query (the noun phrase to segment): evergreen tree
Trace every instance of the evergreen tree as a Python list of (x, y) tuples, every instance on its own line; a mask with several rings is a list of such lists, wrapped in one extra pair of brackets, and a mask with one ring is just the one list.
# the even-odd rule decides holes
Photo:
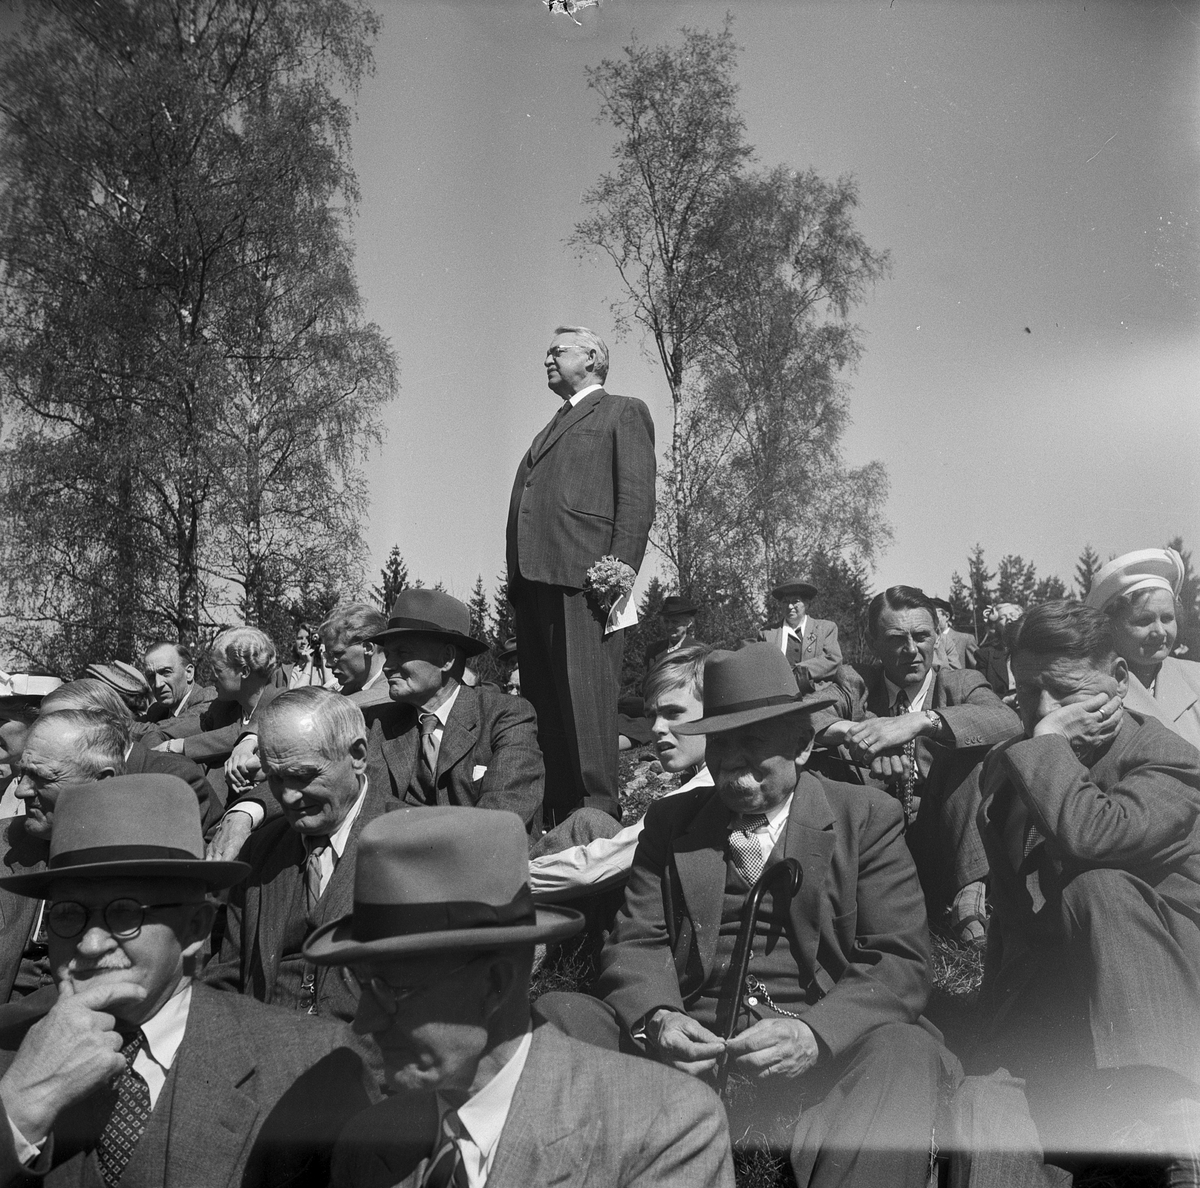
[(1085, 599), (1090, 590), (1095, 575), (1101, 567), (1101, 560), (1089, 542), (1080, 554), (1075, 571), (1075, 581), (1079, 600)]
[(995, 593), (992, 583), (995, 577), (995, 573), (987, 569), (984, 550), (981, 544), (977, 543), (968, 558), (968, 578), (970, 586), (976, 638), (982, 640), (985, 633), (984, 610), (995, 601)]
[(952, 626), (957, 630), (964, 630), (974, 634), (975, 628), (972, 595), (971, 591), (956, 570), (952, 575), (948, 599), (952, 608)]
[[(410, 582), (408, 569), (397, 544), (393, 545), (384, 568), (380, 572), (382, 584), (372, 587), (371, 593), (385, 615), (390, 613), (392, 605), (400, 592), (414, 584)], [(422, 585), (418, 580), (415, 585)]]
[(1069, 593), (1068, 589), (1064, 582), (1056, 576), (1049, 576), (1038, 581), (1032, 595), (1031, 606), (1051, 601), (1067, 598)]
[(481, 573), (477, 578), (468, 606), (470, 613), (470, 634), (475, 638), (492, 646), (496, 643), (495, 639), (490, 637), (489, 628), (491, 616), (488, 598), (486, 594)]
[(497, 584), (492, 603), (491, 618), (491, 637), (495, 644), (502, 647), (516, 635), (514, 615), (509, 596), (509, 587), (507, 571), (505, 569), (497, 578)]
[(999, 602), (1013, 603), (1024, 608), (1032, 603), (1037, 582), (1035, 565), (1031, 562), (1025, 562), (1021, 555), (1010, 555), (1003, 556), (998, 567), (996, 596)]

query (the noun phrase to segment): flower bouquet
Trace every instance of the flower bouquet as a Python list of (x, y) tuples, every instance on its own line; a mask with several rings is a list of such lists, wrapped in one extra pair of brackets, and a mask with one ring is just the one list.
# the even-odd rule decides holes
[(607, 614), (605, 634), (637, 623), (637, 614), (631, 598), (637, 571), (612, 555), (606, 555), (589, 568), (585, 576), (585, 592), (598, 608)]

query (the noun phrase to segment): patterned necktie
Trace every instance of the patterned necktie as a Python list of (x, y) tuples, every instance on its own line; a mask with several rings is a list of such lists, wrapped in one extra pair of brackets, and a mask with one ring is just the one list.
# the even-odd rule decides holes
[(754, 886), (763, 873), (765, 862), (760, 843), (754, 832), (766, 826), (769, 821), (765, 814), (750, 814), (741, 816), (731, 823), (729, 833), (729, 847), (734, 867), (750, 886)]
[(434, 733), (441, 725), (436, 713), (420, 714), (419, 722), (421, 759), (419, 778), (422, 787), (426, 793), (427, 803), (436, 802), (436, 776), (438, 757), (438, 743)]
[(117, 1099), (108, 1121), (97, 1142), (96, 1152), (102, 1176), (108, 1188), (114, 1188), (120, 1181), (136, 1146), (147, 1126), (151, 1112), (150, 1094), (146, 1081), (133, 1067), (135, 1057), (145, 1043), (145, 1036), (139, 1030), (126, 1039), (120, 1051), (126, 1060), (126, 1068), (118, 1077), (116, 1083)]
[(469, 1181), (460, 1144), (464, 1129), (456, 1111), (450, 1109), (442, 1117), (438, 1141), (420, 1182), (420, 1188), (469, 1188)]
[(326, 837), (305, 838), (305, 846), (308, 851), (305, 864), (305, 882), (307, 905), (309, 912), (316, 906), (320, 898), (323, 857), (330, 845), (330, 839)]
[[(904, 814), (905, 825), (911, 822), (913, 811), (912, 807), (917, 775), (916, 744), (914, 739), (905, 743), (903, 752), (906, 762), (906, 772), (899, 782), (899, 792)], [(906, 690), (901, 690), (897, 696), (892, 716), (903, 716), (909, 712), (911, 703)]]

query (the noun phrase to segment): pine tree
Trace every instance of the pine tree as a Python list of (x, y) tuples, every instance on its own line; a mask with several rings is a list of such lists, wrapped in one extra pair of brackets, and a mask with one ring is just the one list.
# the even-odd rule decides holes
[(1039, 580), (1034, 589), (1032, 597), (1032, 606), (1050, 601), (1060, 600), (1068, 597), (1069, 592), (1064, 582), (1058, 576), (1054, 575)]
[(982, 639), (984, 634), (984, 626), (983, 611), (994, 601), (995, 593), (992, 583), (996, 575), (987, 569), (982, 545), (977, 542), (968, 559), (968, 576), (970, 583), (975, 632), (978, 639)]
[(957, 571), (952, 574), (948, 600), (951, 604), (952, 627), (961, 630), (965, 627), (974, 632), (974, 623), (972, 593)]
[(1089, 542), (1084, 548), (1078, 559), (1075, 572), (1075, 581), (1080, 601), (1085, 599), (1091, 588), (1095, 575), (1101, 567), (1100, 558)]
[[(381, 572), (381, 584), (372, 588), (371, 593), (385, 614), (389, 613), (396, 598), (401, 591), (410, 587), (409, 573), (397, 543), (392, 547), (386, 563)], [(416, 586), (422, 585), (418, 580)]]
[(495, 639), (490, 637), (488, 628), (491, 618), (489, 602), (483, 582), (481, 573), (477, 578), (468, 606), (470, 613), (470, 634), (475, 638), (490, 645), (497, 643)]

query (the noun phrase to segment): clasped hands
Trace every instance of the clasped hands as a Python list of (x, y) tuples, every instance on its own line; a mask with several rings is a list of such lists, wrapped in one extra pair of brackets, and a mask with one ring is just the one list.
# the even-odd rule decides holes
[(935, 727), (925, 712), (916, 711), (893, 717), (879, 717), (858, 721), (838, 721), (825, 728), (820, 741), (829, 744), (845, 743), (856, 763), (870, 766), (871, 775), (885, 780), (906, 775), (908, 761), (902, 752), (905, 745), (919, 737), (934, 734)]
[(758, 1021), (728, 1041), (723, 1040), (686, 1014), (665, 1009), (655, 1013), (647, 1029), (647, 1039), (652, 1052), (661, 1062), (692, 1075), (701, 1075), (714, 1069), (722, 1055), (733, 1060), (741, 1070), (753, 1075), (797, 1077), (814, 1066), (819, 1056), (817, 1040), (810, 1028), (799, 1019), (772, 1017)]

